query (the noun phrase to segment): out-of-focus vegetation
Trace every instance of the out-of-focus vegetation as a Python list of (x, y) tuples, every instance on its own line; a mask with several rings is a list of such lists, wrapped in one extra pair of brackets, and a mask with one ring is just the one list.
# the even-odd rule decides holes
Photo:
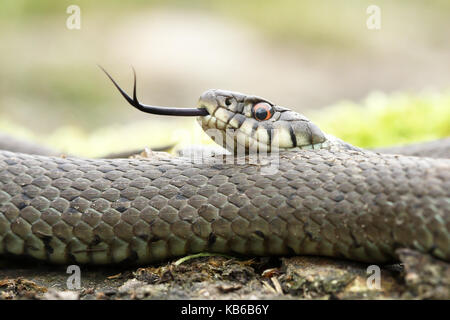
[(397, 93), (389, 95), (378, 92), (372, 93), (360, 104), (352, 102), (341, 102), (318, 113), (314, 116), (315, 120), (325, 132), (332, 134), (352, 144), (363, 147), (378, 147), (392, 145), (399, 145), (436, 139), (450, 136), (450, 91), (440, 93), (434, 92), (424, 92), (420, 94)]
[[(246, 0), (127, 0), (2, 0), (0, 6), (0, 130), (19, 136), (42, 142), (69, 153), (91, 156), (140, 147), (170, 144), (182, 139), (182, 143), (209, 143), (192, 120), (163, 120), (131, 110), (96, 66), (96, 62), (104, 65), (128, 92), (131, 80), (129, 66), (134, 65), (138, 72), (138, 92), (142, 102), (160, 105), (192, 106), (202, 90), (215, 87), (257, 94), (306, 114), (325, 131), (362, 147), (384, 146), (431, 139), (450, 135), (450, 78), (447, 70), (450, 66), (450, 43), (447, 38), (450, 27), (450, 0), (423, 1), (419, 0), (352, 0), (344, 2), (331, 0)], [(367, 7), (373, 3), (382, 9), (382, 29), (377, 31), (366, 29)], [(80, 6), (82, 15), (82, 29), (77, 31), (66, 29), (67, 7), (73, 4)]]
[[(175, 8), (185, 10), (201, 10), (215, 15), (220, 13), (245, 24), (250, 24), (262, 31), (279, 39), (290, 39), (298, 43), (310, 42), (330, 47), (343, 46), (361, 46), (360, 31), (354, 25), (365, 22), (366, 16), (355, 14), (357, 12), (364, 12), (369, 5), (374, 4), (383, 8), (383, 14), (390, 16), (402, 12), (402, 19), (426, 18), (429, 23), (423, 25), (427, 29), (436, 29), (445, 26), (441, 23), (448, 17), (450, 10), (450, 2), (446, 0), (430, 0), (425, 2), (420, 0), (400, 0), (396, 1), (384, 0), (371, 1), (349, 0), (344, 3), (332, 0), (263, 0), (188, 0), (131, 0), (127, 1), (117, 0), (98, 0), (94, 1), (86, 0), (64, 0), (56, 2), (52, 0), (6, 0), (0, 12), (0, 17), (8, 19), (21, 19), (58, 16), (69, 4), (75, 4), (91, 12), (114, 16), (132, 13), (147, 8), (162, 7)], [(444, 35), (435, 32), (436, 40)], [(414, 19), (411, 24), (418, 23)], [(426, 14), (419, 17), (419, 13)]]
[[(450, 135), (450, 90), (442, 93), (434, 92), (425, 92), (418, 94), (397, 93), (390, 95), (378, 92), (372, 93), (359, 104), (348, 101), (344, 101), (312, 113), (310, 117), (324, 132), (331, 134), (357, 146), (368, 148), (393, 145), (399, 145), (442, 138)], [(112, 152), (127, 151), (144, 147), (157, 147), (175, 145), (180, 148), (193, 144), (214, 144), (195, 122), (187, 120), (160, 122), (152, 120), (137, 122), (127, 125), (107, 126), (91, 132), (85, 131), (79, 127), (67, 126), (60, 128), (50, 135), (38, 135), (6, 119), (0, 119), (0, 128), (25, 138), (34, 139), (44, 144), (49, 145), (70, 154), (89, 156), (101, 156)]]

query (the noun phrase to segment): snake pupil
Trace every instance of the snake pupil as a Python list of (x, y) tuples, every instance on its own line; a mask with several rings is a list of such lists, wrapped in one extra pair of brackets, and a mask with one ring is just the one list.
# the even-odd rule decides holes
[(253, 107), (253, 115), (256, 120), (261, 121), (267, 120), (271, 118), (272, 116), (272, 108), (269, 104), (264, 102), (260, 102)]
[(265, 120), (267, 116), (267, 110), (266, 110), (263, 108), (258, 108), (255, 113), (256, 118), (259, 120)]

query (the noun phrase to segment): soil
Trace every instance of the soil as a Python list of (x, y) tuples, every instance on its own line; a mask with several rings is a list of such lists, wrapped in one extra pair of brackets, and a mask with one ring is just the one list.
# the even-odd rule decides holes
[[(40, 299), (63, 300), (81, 299), (86, 300), (161, 299), (224, 299), (228, 300), (241, 299), (450, 299), (450, 264), (409, 249), (402, 249), (397, 252), (402, 263), (380, 266), (313, 256), (280, 257), (241, 259), (225, 256), (210, 255), (205, 257), (189, 256), (181, 259), (141, 268), (127, 267), (81, 266), (81, 287), (70, 290), (66, 289), (72, 273), (67, 273), (67, 266), (51, 266), (35, 262), (0, 260), (0, 299)], [(379, 282), (374, 280), (379, 273)]]

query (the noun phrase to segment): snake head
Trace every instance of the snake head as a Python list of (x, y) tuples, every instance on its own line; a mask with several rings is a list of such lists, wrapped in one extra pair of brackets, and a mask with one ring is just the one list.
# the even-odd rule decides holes
[(287, 108), (279, 106), (261, 97), (221, 90), (208, 90), (201, 95), (198, 104), (198, 109), (205, 108), (209, 114), (197, 118), (204, 131), (217, 143), (236, 154), (238, 145), (245, 147), (246, 152), (254, 150), (262, 150), (266, 151), (281, 150), (319, 149), (326, 140), (326, 136), (317, 126), (304, 116)]
[(200, 97), (197, 108), (169, 108), (143, 104), (139, 102), (136, 93), (136, 74), (133, 68), (134, 78), (133, 98), (129, 96), (102, 67), (100, 67), (105, 73), (129, 104), (141, 111), (152, 114), (178, 116), (197, 116), (203, 129), (216, 143), (237, 155), (243, 149), (247, 153), (259, 152), (263, 151), (313, 149), (321, 148), (327, 139), (324, 133), (306, 117), (289, 109), (276, 105), (269, 101), (260, 97), (222, 90), (208, 90)]

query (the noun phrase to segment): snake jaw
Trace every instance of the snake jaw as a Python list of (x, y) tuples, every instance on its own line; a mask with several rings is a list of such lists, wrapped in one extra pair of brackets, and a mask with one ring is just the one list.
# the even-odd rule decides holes
[[(198, 108), (204, 108), (208, 111), (208, 115), (196, 118), (202, 128), (217, 144), (236, 154), (237, 145), (244, 146), (246, 153), (273, 151), (312, 149), (324, 148), (327, 140), (326, 136), (317, 126), (304, 116), (287, 108), (275, 105), (267, 100), (259, 97), (221, 90), (207, 90), (199, 99)], [(262, 102), (270, 104), (274, 112), (270, 119), (263, 121), (256, 120), (252, 111), (253, 106)]]

